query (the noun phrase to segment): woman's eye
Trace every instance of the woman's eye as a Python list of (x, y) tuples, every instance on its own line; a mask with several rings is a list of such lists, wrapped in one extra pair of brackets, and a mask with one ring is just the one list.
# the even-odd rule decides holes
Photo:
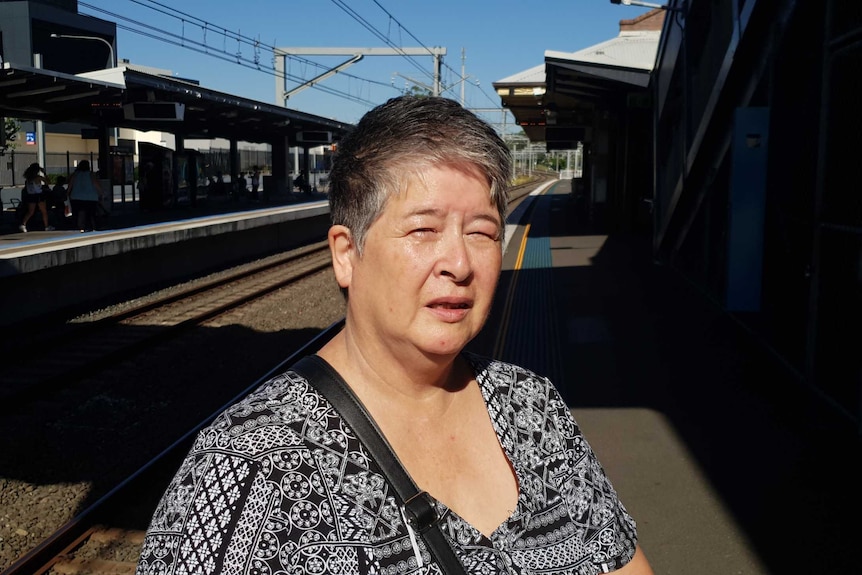
[(483, 238), (487, 238), (495, 241), (498, 239), (499, 235), (495, 229), (495, 231), (485, 230), (480, 230), (469, 233), (471, 236)]
[(426, 235), (432, 233), (433, 233), (434, 229), (432, 228), (416, 228), (410, 231), (411, 235), (420, 235), (418, 236)]

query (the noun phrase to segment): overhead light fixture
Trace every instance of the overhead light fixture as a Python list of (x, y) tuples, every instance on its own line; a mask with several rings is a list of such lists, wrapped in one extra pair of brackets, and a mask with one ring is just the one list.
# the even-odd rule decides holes
[(546, 88), (542, 86), (529, 86), (525, 87), (516, 87), (512, 92), (511, 96), (531, 96), (538, 97), (543, 96), (546, 92)]
[(27, 80), (24, 78), (19, 78), (15, 79), (2, 81), (0, 81), (0, 87), (8, 86), (19, 85), (26, 83)]
[(53, 33), (49, 35), (51, 38), (60, 39), (64, 38), (69, 39), (91, 40), (98, 41), (104, 44), (108, 47), (110, 59), (111, 67), (116, 67), (115, 55), (114, 52), (113, 45), (105, 39), (97, 36), (75, 35)]
[(29, 90), (20, 91), (7, 94), (7, 98), (14, 98), (56, 92), (65, 90), (67, 86), (65, 85), (57, 85), (48, 87)]
[(643, 7), (665, 10), (675, 12), (683, 12), (685, 7), (685, 2), (683, 2), (682, 7), (678, 7), (666, 5), (662, 5), (649, 2), (645, 2), (638, 0), (610, 0), (611, 4), (619, 5)]

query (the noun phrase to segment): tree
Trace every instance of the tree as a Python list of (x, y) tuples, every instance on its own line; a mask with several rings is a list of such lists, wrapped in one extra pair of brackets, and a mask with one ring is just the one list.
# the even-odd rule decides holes
[(410, 95), (420, 97), (428, 97), (432, 95), (431, 91), (423, 87), (416, 85), (414, 85), (406, 92)]
[(3, 129), (0, 133), (0, 155), (9, 149), (15, 149), (16, 145), (17, 136), (21, 128), (18, 120), (14, 118), (2, 118)]

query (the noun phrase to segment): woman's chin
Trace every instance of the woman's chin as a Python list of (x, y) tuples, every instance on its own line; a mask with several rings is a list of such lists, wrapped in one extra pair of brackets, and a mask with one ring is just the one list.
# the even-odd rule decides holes
[(418, 347), (426, 356), (445, 359), (450, 359), (460, 354), (472, 338), (462, 334), (458, 336), (448, 335), (440, 335), (437, 337), (430, 337)]

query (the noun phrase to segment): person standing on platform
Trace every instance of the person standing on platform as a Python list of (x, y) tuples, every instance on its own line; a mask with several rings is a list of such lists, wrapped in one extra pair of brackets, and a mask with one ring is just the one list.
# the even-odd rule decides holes
[[(329, 200), (332, 223), (328, 235), (335, 280), (346, 295), (347, 312), (343, 328), (325, 345), (223, 412), (197, 439), (157, 507), (143, 544), (137, 573), (277, 573), (430, 575), (438, 573), (580, 575), (617, 572), (621, 575), (649, 575), (653, 572), (638, 544), (635, 525), (557, 390), (548, 379), (521, 367), (463, 351), (487, 320), (500, 272), (511, 161), (508, 148), (493, 128), (456, 102), (445, 98), (402, 96), (370, 110), (342, 142), (330, 176)], [(369, 449), (355, 413), (361, 407), (395, 454)], [(401, 465), (414, 487), (396, 491), (388, 467)], [(353, 398), (342, 404), (327, 384)]]
[(300, 171), (298, 175), (294, 181), (294, 186), (302, 193), (306, 193), (310, 194), (312, 189), (308, 186), (308, 182), (304, 171)]
[(259, 197), (260, 171), (258, 166), (254, 166), (251, 176), (251, 195), (253, 201), (258, 201)]
[(27, 223), (35, 213), (37, 206), (42, 216), (45, 231), (52, 231), (56, 228), (50, 225), (47, 211), (46, 194), (43, 188), (47, 183), (43, 170), (38, 163), (32, 163), (24, 172), (25, 183), (24, 190), (24, 202), (27, 206), (27, 210), (19, 226), (19, 230), (24, 233), (28, 232)]
[(78, 164), (70, 179), (68, 189), (68, 195), (71, 200), (73, 215), (77, 214), (78, 227), (81, 232), (92, 231), (96, 229), (96, 215), (98, 202), (102, 200), (104, 195), (101, 185), (96, 175), (91, 171), (89, 161), (83, 159)]

